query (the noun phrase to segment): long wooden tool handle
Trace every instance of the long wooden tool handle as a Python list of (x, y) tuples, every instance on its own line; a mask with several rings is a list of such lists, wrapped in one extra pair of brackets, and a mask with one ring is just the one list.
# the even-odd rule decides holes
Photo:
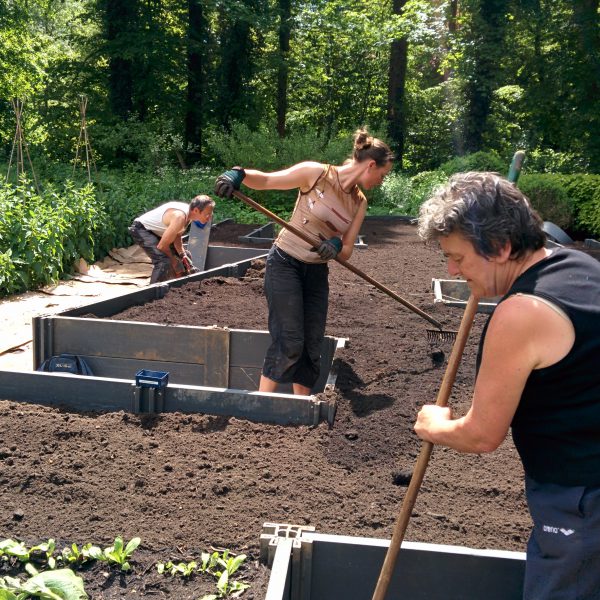
[[(340, 258), (335, 257), (336, 261), (378, 289), (402, 304), (407, 308), (425, 319), (441, 331), (443, 330), (442, 324), (426, 313), (362, 271), (350, 263)], [(309, 235), (290, 224), (247, 196), (241, 192), (236, 190), (233, 195), (244, 202), (290, 231), (312, 246), (317, 242), (309, 236)]]
[[(426, 471), (433, 447), (433, 443), (423, 441), (419, 455), (409, 485), (393, 530), (391, 541), (383, 564), (372, 600), (384, 600), (395, 566), (400, 549), (416, 499)], [(455, 380), (456, 375), (472, 325), (477, 308), (478, 301), (471, 295), (467, 304), (438, 394), (436, 402), (437, 406), (446, 406)]]

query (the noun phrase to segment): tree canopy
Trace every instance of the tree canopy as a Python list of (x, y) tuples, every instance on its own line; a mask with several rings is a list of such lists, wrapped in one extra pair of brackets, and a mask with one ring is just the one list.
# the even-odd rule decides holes
[(311, 130), (325, 141), (364, 124), (394, 147), (404, 168), (414, 172), (433, 169), (452, 157), (483, 150), (494, 151), (507, 158), (519, 147), (539, 156), (553, 156), (552, 168), (600, 173), (600, 31), (599, 0), (246, 0), (0, 0), (0, 139), (6, 161), (11, 153), (15, 128), (12, 99), (24, 99), (23, 128), (32, 151), (50, 160), (73, 161), (80, 124), (80, 96), (88, 98), (87, 123), (93, 132), (94, 147), (100, 162), (114, 167), (134, 162), (144, 166), (210, 164), (216, 160), (207, 139), (242, 125), (253, 131), (273, 131), (282, 137)]

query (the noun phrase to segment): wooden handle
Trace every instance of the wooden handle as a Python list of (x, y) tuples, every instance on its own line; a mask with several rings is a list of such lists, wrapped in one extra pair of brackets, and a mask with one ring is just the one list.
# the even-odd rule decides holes
[[(423, 441), (419, 455), (409, 485), (393, 530), (391, 541), (383, 564), (372, 600), (384, 600), (395, 566), (400, 549), (416, 499), (426, 471), (433, 447), (433, 443)], [(436, 402), (437, 406), (446, 406), (448, 402), (458, 369), (477, 309), (478, 301), (471, 295), (467, 304), (438, 394)]]
[[(407, 308), (422, 317), (441, 331), (443, 330), (442, 324), (426, 313), (362, 271), (350, 263), (336, 256), (335, 260), (342, 265), (381, 291), (402, 304)], [(312, 238), (303, 231), (298, 229), (239, 191), (235, 190), (233, 195), (279, 224), (299, 237), (312, 246), (320, 242)]]

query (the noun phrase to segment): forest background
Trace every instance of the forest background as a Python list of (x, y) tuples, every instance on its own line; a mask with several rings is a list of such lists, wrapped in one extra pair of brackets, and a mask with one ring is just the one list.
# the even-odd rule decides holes
[[(89, 261), (103, 257), (112, 247), (128, 244), (127, 227), (136, 215), (169, 199), (187, 200), (199, 193), (211, 193), (216, 175), (235, 164), (272, 171), (306, 159), (340, 163), (350, 152), (353, 131), (363, 124), (393, 147), (398, 159), (393, 173), (370, 196), (369, 214), (416, 214), (421, 201), (452, 172), (483, 168), (506, 173), (515, 150), (525, 150), (527, 159), (519, 184), (544, 217), (576, 236), (600, 236), (600, 0), (53, 0), (0, 0), (0, 155), (6, 176), (0, 186), (0, 296), (33, 288), (66, 275), (80, 256)], [(253, 193), (254, 198), (284, 217), (289, 216), (295, 200), (293, 192)], [(241, 222), (263, 222), (261, 216), (232, 201), (219, 201), (215, 220), (232, 217)]]

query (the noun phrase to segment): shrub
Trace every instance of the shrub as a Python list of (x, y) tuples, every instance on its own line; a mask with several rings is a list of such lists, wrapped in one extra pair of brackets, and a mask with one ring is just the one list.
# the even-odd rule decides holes
[(561, 175), (560, 180), (566, 191), (569, 200), (574, 210), (574, 231), (597, 236), (600, 235), (600, 175), (580, 174), (573, 174), (571, 175)]
[(544, 174), (532, 174), (528, 175), (522, 175), (519, 181), (519, 187), (530, 200), (532, 205), (539, 213), (544, 220), (552, 222), (564, 229), (570, 229), (573, 223), (574, 211), (573, 206), (569, 201), (567, 192), (559, 176)]
[[(222, 130), (209, 132), (206, 141), (209, 151), (215, 162), (228, 168), (235, 165), (266, 171), (275, 171), (307, 160), (339, 165), (350, 155), (352, 148), (352, 132), (341, 132), (330, 139), (312, 129), (291, 131), (285, 138), (280, 138), (275, 130), (262, 127), (254, 131), (244, 124), (235, 123), (229, 133)], [(378, 132), (373, 131), (371, 135), (378, 136)]]
[(380, 187), (372, 190), (369, 194), (369, 200), (368, 213), (371, 215), (407, 214), (407, 207), (410, 201), (412, 190), (412, 185), (409, 177), (401, 173), (390, 172), (386, 177)]
[(546, 173), (561, 173), (565, 174), (570, 173), (585, 172), (589, 165), (589, 161), (581, 156), (573, 153), (563, 152), (557, 152), (551, 149), (534, 149), (527, 152), (526, 165), (529, 172)]
[[(51, 185), (39, 194), (30, 183), (23, 181), (17, 186), (6, 184), (0, 186), (0, 287), (0, 296), (19, 291), (29, 289), (55, 281), (69, 271), (80, 256), (89, 262), (95, 260), (97, 247), (96, 238), (109, 224), (102, 204), (96, 201), (92, 185), (77, 189), (68, 181), (58, 193)], [(8, 259), (13, 262), (12, 267), (7, 264)]]
[(374, 215), (391, 214), (400, 215), (417, 216), (422, 203), (429, 198), (436, 187), (447, 180), (447, 176), (442, 171), (426, 171), (411, 177), (398, 173), (391, 172), (384, 180), (383, 184), (372, 192), (373, 197), (369, 204), (369, 214)]
[(439, 169), (449, 176), (455, 173), (471, 171), (488, 171), (497, 172), (504, 175), (508, 172), (509, 167), (509, 163), (504, 161), (495, 151), (480, 151), (471, 154), (455, 158), (442, 164)]

